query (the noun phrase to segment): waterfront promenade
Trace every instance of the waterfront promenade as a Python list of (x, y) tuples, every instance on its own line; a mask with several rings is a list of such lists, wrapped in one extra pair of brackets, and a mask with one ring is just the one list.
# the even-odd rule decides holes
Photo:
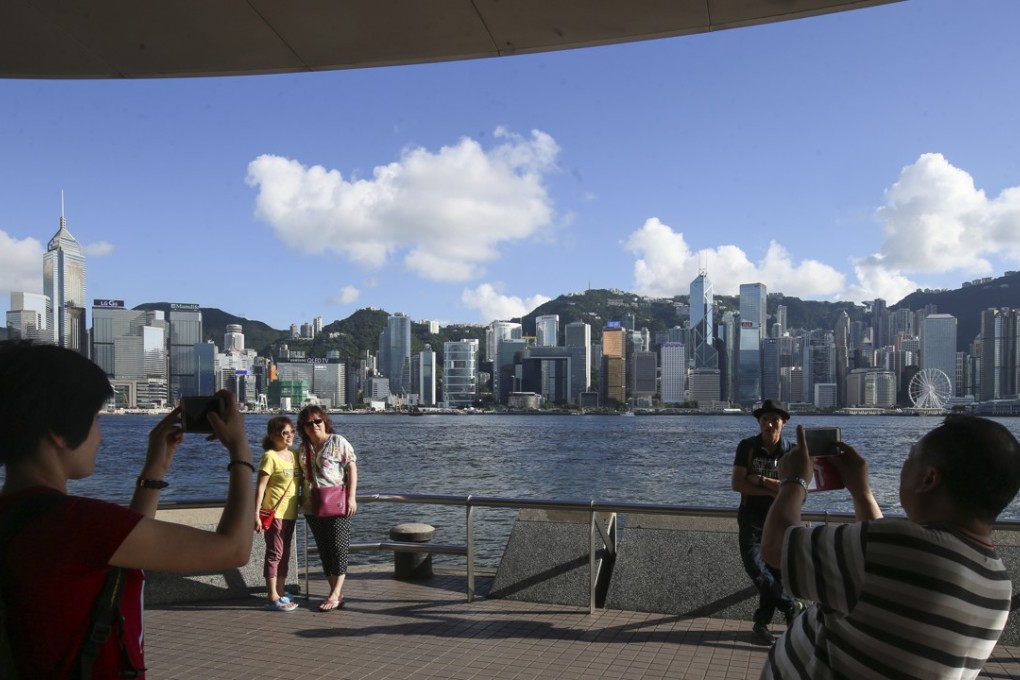
[[(593, 615), (577, 607), (485, 598), (490, 579), (478, 577), (478, 599), (467, 604), (463, 575), (438, 573), (430, 580), (409, 582), (392, 579), (392, 567), (353, 567), (348, 578), (345, 609), (323, 614), (314, 609), (326, 591), (324, 580), (312, 580), (310, 601), (299, 597), (300, 609), (292, 613), (263, 612), (260, 598), (149, 607), (146, 611), (146, 657), (150, 679), (213, 680), (271, 678), (277, 679), (414, 680), (499, 680), (579, 679), (632, 680), (682, 679), (741, 680), (757, 678), (768, 650), (750, 643), (749, 622), (601, 609)], [(981, 674), (982, 678), (1020, 678), (1020, 647), (999, 646)]]

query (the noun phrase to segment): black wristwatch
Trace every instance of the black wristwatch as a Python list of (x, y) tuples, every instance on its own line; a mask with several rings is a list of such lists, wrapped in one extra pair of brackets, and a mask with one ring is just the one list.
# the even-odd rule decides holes
[(154, 489), (160, 490), (168, 487), (169, 483), (164, 480), (153, 480), (138, 478), (136, 486), (139, 488)]

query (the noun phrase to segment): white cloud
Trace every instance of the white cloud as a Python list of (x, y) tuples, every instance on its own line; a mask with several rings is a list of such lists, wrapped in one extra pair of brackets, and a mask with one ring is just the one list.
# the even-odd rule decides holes
[(845, 284), (844, 276), (831, 266), (814, 260), (793, 261), (788, 251), (773, 240), (763, 258), (755, 263), (736, 245), (725, 245), (693, 252), (685, 241), (684, 235), (653, 217), (648, 219), (640, 229), (632, 233), (623, 244), (624, 249), (635, 254), (637, 258), (634, 265), (634, 290), (639, 294), (664, 297), (689, 293), (690, 285), (702, 268), (706, 270), (716, 295), (737, 295), (741, 283), (762, 282), (771, 290), (798, 297), (815, 299), (832, 297), (841, 291)]
[(536, 308), (552, 299), (543, 295), (535, 295), (526, 299), (514, 296), (502, 295), (493, 284), (485, 283), (473, 289), (463, 289), (461, 297), (461, 301), (466, 307), (478, 310), (480, 319), (486, 323), (495, 320), (508, 320), (528, 314)]
[(344, 178), (340, 171), (319, 166), (307, 167), (296, 160), (262, 154), (248, 165), (247, 183), (259, 189), (255, 214), (271, 226), (279, 239), (291, 249), (310, 254), (331, 252), (341, 254), (369, 269), (380, 269), (392, 258), (402, 254), (404, 266), (422, 278), (439, 281), (467, 281), (484, 275), (484, 264), (500, 258), (499, 245), (531, 237), (552, 225), (552, 205), (543, 182), (545, 175), (554, 171), (559, 148), (551, 136), (535, 129), (529, 138), (513, 135), (501, 128), (494, 133), (501, 143), (488, 151), (469, 137), (435, 152), (418, 147), (405, 150), (398, 161), (374, 169), (371, 179)]
[[(854, 291), (865, 299), (880, 297), (896, 301), (919, 286), (908, 277), (957, 272), (965, 277), (995, 274), (1001, 267), (1001, 262), (1020, 261), (1020, 187), (1006, 188), (994, 199), (989, 199), (983, 190), (978, 189), (969, 173), (953, 166), (941, 154), (929, 153), (920, 156), (916, 162), (903, 168), (897, 180), (885, 193), (885, 204), (876, 210), (876, 218), (882, 225), (885, 238), (879, 252), (859, 259), (854, 265), (859, 284)], [(1001, 258), (1000, 267), (991, 261)]]
[(111, 244), (105, 241), (99, 241), (99, 242), (88, 244), (83, 247), (85, 254), (90, 257), (103, 257), (109, 255), (114, 251), (115, 247)]
[(328, 299), (328, 302), (331, 304), (344, 306), (354, 304), (360, 297), (361, 291), (353, 286), (349, 285), (342, 288), (339, 294)]
[(18, 240), (0, 229), (0, 292), (23, 292), (42, 293), (42, 259), (44, 252), (43, 244), (33, 238)]

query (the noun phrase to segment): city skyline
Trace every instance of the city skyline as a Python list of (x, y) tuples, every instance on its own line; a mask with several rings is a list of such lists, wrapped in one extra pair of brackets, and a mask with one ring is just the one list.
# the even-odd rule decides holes
[(989, 0), (982, 14), (955, 0), (930, 0), (680, 38), (498, 59), (312, 74), (143, 81), (0, 81), (0, 96), (12, 103), (0, 115), (0, 312), (8, 308), (9, 292), (43, 292), (39, 260), (60, 216), (60, 192), (65, 190), (67, 226), (87, 251), (90, 299), (195, 302), (282, 328), (316, 318), (341, 319), (366, 306), (451, 323), (517, 318), (559, 294), (591, 288), (625, 290), (654, 297), (682, 294), (700, 269), (706, 269), (717, 295), (737, 295), (739, 283), (759, 281), (771, 290), (808, 300), (898, 300), (916, 288), (955, 288), (965, 281), (1016, 269), (1020, 243), (1020, 169), (1017, 164), (1016, 93), (1007, 83), (1020, 49), (1011, 35), (1020, 7), (1005, 0)]

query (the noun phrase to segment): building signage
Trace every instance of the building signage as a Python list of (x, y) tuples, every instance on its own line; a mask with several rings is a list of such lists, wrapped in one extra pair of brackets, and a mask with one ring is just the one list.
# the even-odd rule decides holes
[(94, 299), (93, 304), (94, 307), (111, 308), (124, 308), (125, 304), (123, 300), (99, 299)]
[(755, 323), (751, 321), (742, 321), (741, 323), (741, 327), (744, 328), (752, 328), (757, 327)]
[(200, 311), (200, 305), (196, 304), (186, 303), (170, 303), (170, 310), (187, 311)]
[(235, 375), (250, 375), (250, 371), (248, 370), (237, 369), (236, 371), (235, 369)]

